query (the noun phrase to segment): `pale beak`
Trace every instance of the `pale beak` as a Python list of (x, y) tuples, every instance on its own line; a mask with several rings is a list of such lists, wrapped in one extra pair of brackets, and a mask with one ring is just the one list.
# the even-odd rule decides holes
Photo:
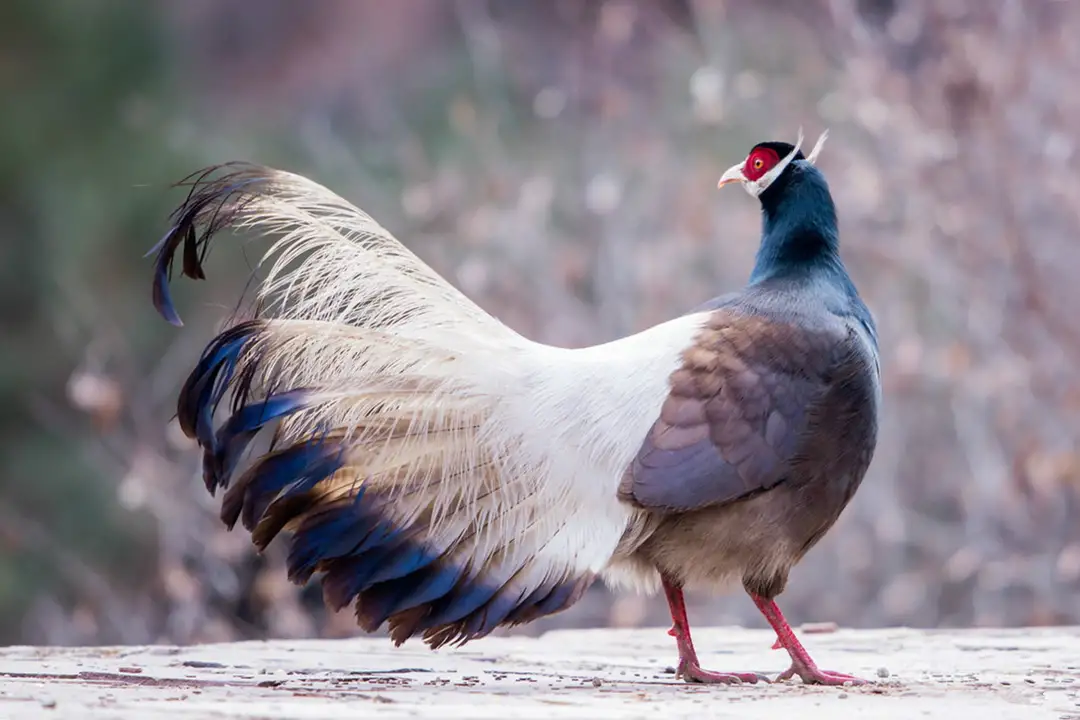
[(724, 172), (719, 181), (717, 187), (720, 188), (728, 184), (735, 182), (745, 182), (745, 177), (742, 171), (743, 163), (739, 163)]

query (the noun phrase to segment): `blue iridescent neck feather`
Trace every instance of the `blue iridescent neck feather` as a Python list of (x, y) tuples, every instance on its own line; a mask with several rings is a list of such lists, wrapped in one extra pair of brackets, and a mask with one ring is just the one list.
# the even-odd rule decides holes
[(762, 238), (750, 279), (751, 284), (787, 276), (823, 271), (827, 274), (839, 273), (847, 276), (839, 257), (839, 240), (836, 209), (824, 177), (818, 169), (805, 160), (796, 160), (760, 196), (762, 211)]

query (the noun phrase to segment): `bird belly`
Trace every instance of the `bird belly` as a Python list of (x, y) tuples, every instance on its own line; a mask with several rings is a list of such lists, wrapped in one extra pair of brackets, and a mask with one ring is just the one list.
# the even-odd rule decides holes
[(634, 562), (655, 567), (659, 574), (690, 588), (722, 591), (730, 589), (741, 581), (745, 585), (748, 578), (752, 578), (773, 596), (783, 590), (789, 570), (799, 559), (799, 539), (777, 528), (791, 527), (783, 521), (793, 510), (792, 495), (788, 489), (775, 488), (771, 491), (737, 502), (661, 518), (654, 531), (632, 555)]

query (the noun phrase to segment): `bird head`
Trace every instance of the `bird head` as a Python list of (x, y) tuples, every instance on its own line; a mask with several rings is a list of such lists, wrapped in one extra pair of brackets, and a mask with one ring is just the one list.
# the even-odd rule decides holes
[(828, 135), (828, 130), (824, 131), (807, 157), (803, 155), (800, 148), (804, 136), (800, 128), (796, 144), (774, 141), (760, 143), (754, 146), (746, 158), (723, 173), (718, 183), (718, 188), (734, 182), (740, 182), (750, 195), (758, 197), (778, 178), (782, 175), (791, 163), (796, 160), (805, 160), (812, 164), (816, 161), (818, 155)]

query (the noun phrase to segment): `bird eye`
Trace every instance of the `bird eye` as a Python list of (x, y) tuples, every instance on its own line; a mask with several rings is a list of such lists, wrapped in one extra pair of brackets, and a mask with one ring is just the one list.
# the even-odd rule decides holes
[(753, 167), (755, 170), (759, 170), (763, 168), (765, 162), (760, 158), (755, 158), (753, 162)]

